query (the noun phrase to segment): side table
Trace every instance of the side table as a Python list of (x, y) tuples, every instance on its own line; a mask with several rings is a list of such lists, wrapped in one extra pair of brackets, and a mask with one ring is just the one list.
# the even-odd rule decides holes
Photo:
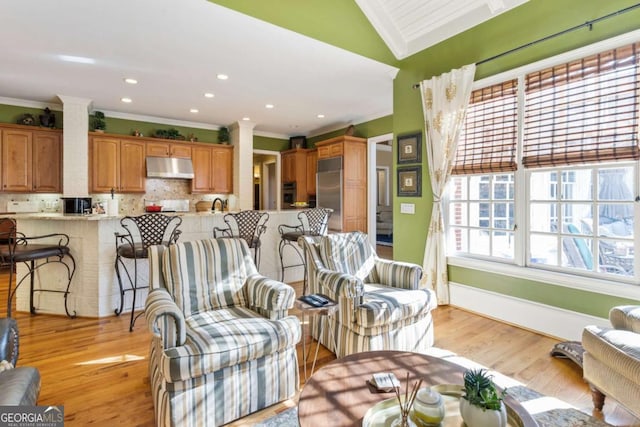
[[(334, 313), (338, 308), (338, 303), (325, 295), (321, 295), (329, 301), (329, 303), (321, 307), (317, 307), (310, 305), (299, 299), (296, 299), (294, 306), (301, 311), (302, 323), (302, 328), (304, 329), (305, 320), (314, 316), (327, 316)], [(307, 353), (306, 335), (303, 329), (303, 348), (302, 346), (303, 353), (304, 373), (305, 383), (307, 380), (307, 368), (308, 358), (311, 352), (312, 341), (309, 344), (309, 352)], [(316, 365), (320, 344), (317, 340), (310, 376), (312, 376)], [(331, 338), (334, 345), (333, 351), (336, 352), (337, 345), (334, 333), (332, 329), (330, 329)], [(320, 333), (322, 336), (324, 329), (324, 322), (320, 321)]]

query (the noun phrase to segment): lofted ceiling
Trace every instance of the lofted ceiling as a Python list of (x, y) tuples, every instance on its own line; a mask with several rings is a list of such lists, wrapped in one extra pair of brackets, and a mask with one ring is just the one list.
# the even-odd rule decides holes
[(529, 0), (355, 0), (358, 5), (391, 50), (398, 59), (404, 58), (427, 48), (524, 3)]
[[(89, 99), (93, 109), (105, 112), (106, 116), (178, 125), (215, 128), (246, 119), (255, 124), (254, 133), (270, 136), (315, 135), (392, 114), (393, 108), (393, 82), (397, 68), (345, 50), (204, 0), (112, 0), (105, 2), (74, 0), (47, 2), (40, 0), (4, 0), (0, 17), (0, 51), (3, 57), (0, 72), (0, 103), (34, 106), (49, 105), (60, 108), (60, 96)], [(397, 57), (402, 58), (519, 4), (526, 0), (355, 0)], [(134, 78), (139, 82), (134, 85), (125, 83), (124, 78)], [(227, 81), (216, 78), (218, 73), (229, 75)], [(121, 98), (131, 98), (131, 103), (122, 103)]]

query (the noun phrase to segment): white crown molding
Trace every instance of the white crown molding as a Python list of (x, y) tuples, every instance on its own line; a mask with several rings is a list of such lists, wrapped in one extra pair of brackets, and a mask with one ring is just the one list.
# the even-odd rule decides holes
[(366, 117), (359, 117), (349, 122), (341, 123), (337, 123), (323, 128), (319, 128), (311, 132), (308, 136), (309, 138), (339, 130), (347, 127), (352, 124), (355, 125), (382, 118), (393, 114), (393, 111), (389, 111), (387, 112), (382, 112)]
[(4, 97), (0, 97), (0, 104), (16, 106), (28, 108), (33, 108), (44, 109), (48, 107), (50, 110), (59, 111), (63, 111), (63, 107), (62, 104), (52, 103), (48, 103), (36, 101), (27, 100), (12, 98)]

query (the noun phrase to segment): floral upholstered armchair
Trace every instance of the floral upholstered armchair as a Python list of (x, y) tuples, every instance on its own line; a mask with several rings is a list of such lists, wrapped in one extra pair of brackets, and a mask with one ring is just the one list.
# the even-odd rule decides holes
[(299, 388), (299, 373), (295, 347), (301, 336), (300, 324), (296, 316), (288, 316), (288, 310), (293, 306), (295, 295), (292, 287), (259, 275), (246, 242), (239, 238), (220, 238), (179, 243), (168, 247), (154, 246), (150, 248), (150, 277), (151, 289), (146, 302), (146, 318), (152, 337), (149, 364), (151, 384), (157, 426), (219, 426), (293, 396)]
[[(434, 338), (431, 311), (437, 305), (434, 291), (419, 287), (423, 269), (418, 265), (382, 259), (378, 257), (369, 242), (367, 235), (361, 232), (328, 234), (320, 238), (304, 236), (299, 239), (305, 249), (308, 267), (307, 276), (310, 293), (324, 294), (339, 302), (339, 310), (328, 316), (316, 316), (313, 320), (312, 329), (314, 337), (340, 357), (358, 352), (378, 350), (395, 350), (425, 352), (433, 345)], [(328, 327), (321, 328), (318, 322), (328, 322)]]

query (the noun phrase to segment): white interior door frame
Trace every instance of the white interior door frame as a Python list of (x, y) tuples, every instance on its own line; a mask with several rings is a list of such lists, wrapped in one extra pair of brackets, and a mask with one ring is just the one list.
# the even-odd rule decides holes
[[(375, 248), (376, 242), (376, 217), (377, 195), (377, 154), (376, 145), (381, 142), (392, 140), (393, 141), (394, 136), (393, 132), (373, 137), (367, 139), (367, 170), (368, 194), (367, 201), (368, 199), (367, 219), (368, 217), (367, 231), (370, 242)], [(390, 194), (391, 204), (393, 205), (392, 190)]]
[[(258, 149), (254, 149), (252, 154), (263, 154), (273, 156), (275, 156), (276, 160), (276, 178), (277, 182), (276, 189), (276, 195), (277, 201), (276, 205), (278, 210), (282, 209), (281, 206), (281, 157), (279, 151), (264, 150)], [(264, 186), (269, 183), (261, 180), (261, 185)]]

